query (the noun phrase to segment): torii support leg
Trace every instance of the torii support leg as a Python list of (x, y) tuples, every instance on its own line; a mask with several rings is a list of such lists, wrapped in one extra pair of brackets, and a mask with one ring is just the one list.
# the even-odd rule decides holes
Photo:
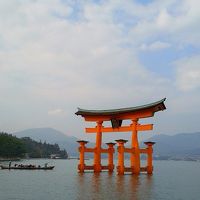
[(117, 170), (119, 175), (123, 175), (125, 170), (124, 161), (124, 144), (128, 141), (126, 140), (120, 139), (115, 141), (118, 143), (118, 163)]
[(79, 159), (79, 163), (78, 168), (79, 172), (83, 173), (85, 169), (85, 165), (84, 160), (85, 160), (84, 156), (85, 152), (85, 144), (89, 143), (87, 142), (89, 141), (79, 140), (81, 141), (76, 141), (80, 144), (79, 151), (80, 152)]
[(132, 125), (131, 123), (132, 129), (132, 136), (131, 147), (135, 149), (134, 152), (135, 153), (132, 153), (130, 158), (131, 160), (131, 164), (132, 172), (135, 174), (139, 174), (140, 172), (140, 154), (139, 145), (137, 133), (137, 121), (139, 120), (132, 120)]
[(109, 172), (113, 172), (114, 168), (113, 159), (113, 155), (115, 151), (114, 152), (114, 147), (115, 143), (113, 143), (109, 142), (111, 143), (106, 143), (108, 146), (108, 168)]
[(153, 152), (153, 148), (151, 147), (156, 143), (154, 142), (144, 142), (147, 146), (147, 172), (148, 174), (152, 174), (153, 172), (153, 167), (152, 163), (153, 155), (152, 157)]
[(101, 172), (101, 152), (102, 136), (102, 131), (101, 133), (102, 123), (104, 122), (100, 121), (98, 122), (97, 123), (97, 128), (96, 141), (96, 145), (94, 155), (94, 172), (97, 173)]

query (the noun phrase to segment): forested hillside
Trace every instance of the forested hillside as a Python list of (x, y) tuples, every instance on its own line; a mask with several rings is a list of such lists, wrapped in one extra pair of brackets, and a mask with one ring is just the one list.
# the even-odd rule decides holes
[(25, 155), (26, 151), (25, 143), (20, 139), (11, 135), (10, 135), (6, 133), (0, 133), (0, 157), (23, 157)]
[(20, 139), (15, 136), (5, 133), (0, 133), (0, 157), (5, 158), (23, 157), (38, 158), (49, 158), (51, 154), (55, 154), (62, 158), (67, 158), (68, 156), (66, 151), (64, 150), (60, 150), (60, 147), (56, 144), (49, 144), (45, 142), (44, 143), (40, 142), (37, 142), (33, 140), (28, 137), (20, 138)]

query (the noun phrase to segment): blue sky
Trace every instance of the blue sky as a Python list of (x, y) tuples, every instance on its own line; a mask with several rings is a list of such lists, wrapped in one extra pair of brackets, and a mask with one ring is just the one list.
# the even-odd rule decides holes
[(146, 120), (155, 124), (155, 129), (150, 133), (144, 133), (145, 137), (156, 133), (171, 134), (186, 132), (195, 132), (200, 130), (200, 124), (198, 120), (200, 116), (200, 42), (199, 38), (200, 32), (200, 3), (196, 0), (165, 0), (161, 1), (155, 0), (129, 0), (123, 1), (115, 0), (89, 1), (51, 0), (36, 1), (31, 0), (23, 1), (9, 0), (11, 1), (0, 1), (0, 90), (1, 94), (0, 105), (0, 125), (1, 131), (13, 132), (29, 128), (40, 127), (51, 127), (60, 130), (69, 135), (73, 135), (80, 138), (88, 138), (87, 134), (83, 134), (85, 125), (83, 119), (74, 115), (78, 107), (89, 109), (105, 109), (135, 106), (152, 102), (166, 97), (167, 111), (155, 114), (155, 118)]

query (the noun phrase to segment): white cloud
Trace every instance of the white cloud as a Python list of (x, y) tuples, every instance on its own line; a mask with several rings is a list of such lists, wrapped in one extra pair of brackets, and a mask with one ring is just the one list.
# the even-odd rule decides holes
[(169, 28), (172, 21), (173, 20), (171, 15), (166, 11), (166, 9), (163, 10), (161, 10), (158, 15), (156, 19), (156, 26), (157, 24), (158, 28), (163, 29), (167, 28), (168, 26)]
[(59, 115), (64, 113), (64, 111), (62, 109), (58, 108), (57, 109), (53, 109), (48, 111), (48, 115)]
[(155, 41), (157, 42), (152, 43), (148, 45), (149, 44), (142, 44), (140, 48), (141, 50), (148, 51), (155, 51), (165, 49), (170, 47), (171, 45), (168, 43), (159, 41)]
[(145, 42), (146, 43), (152, 42), (156, 38), (163, 38), (173, 43), (175, 48), (181, 45), (193, 45), (198, 46), (199, 44), (200, 26), (198, 25), (200, 18), (200, 4), (198, 0), (191, 0), (193, 1), (188, 0), (180, 1), (171, 0), (169, 1), (155, 1), (147, 6), (144, 7), (145, 15), (141, 11), (137, 15), (138, 19), (137, 24), (130, 29), (129, 36), (135, 39), (131, 42), (137, 45)]
[(178, 87), (179, 88), (184, 91), (194, 90), (200, 88), (200, 55), (195, 55), (197, 56), (194, 56), (186, 58), (180, 60), (175, 63), (176, 67), (176, 83)]

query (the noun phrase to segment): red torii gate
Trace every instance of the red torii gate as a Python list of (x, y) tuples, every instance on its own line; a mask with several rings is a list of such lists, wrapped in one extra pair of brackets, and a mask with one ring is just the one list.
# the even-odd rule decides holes
[[(125, 148), (124, 145), (127, 141), (122, 139), (116, 141), (118, 144), (118, 166), (117, 168), (118, 174), (124, 174), (124, 172), (131, 172), (134, 174), (138, 174), (142, 171), (147, 171), (148, 174), (151, 174), (153, 170), (152, 163), (152, 151), (153, 142), (145, 142), (148, 148), (144, 149), (140, 149), (137, 135), (138, 131), (147, 131), (153, 129), (153, 124), (148, 124), (142, 125), (138, 123), (140, 118), (146, 118), (154, 116), (154, 113), (166, 109), (164, 104), (165, 98), (161, 100), (153, 103), (135, 107), (125, 108), (120, 109), (100, 110), (87, 110), (78, 108), (78, 111), (74, 114), (84, 116), (85, 121), (96, 122), (96, 127), (90, 128), (85, 129), (86, 133), (96, 133), (96, 143), (95, 148), (86, 148), (87, 141), (78, 141), (80, 144), (79, 150), (80, 154), (80, 162), (78, 168), (80, 172), (84, 172), (84, 170), (93, 170), (98, 173), (106, 169), (112, 172), (114, 168), (113, 161), (114, 143), (107, 143), (109, 149), (102, 149), (102, 132), (132, 132), (131, 144), (131, 148)], [(88, 152), (94, 153), (94, 162), (92, 166), (86, 166), (84, 162), (84, 154)], [(140, 156), (141, 152), (147, 154), (147, 167), (140, 167)], [(108, 166), (101, 166), (101, 153), (108, 153)], [(130, 153), (130, 157), (131, 167), (124, 167), (124, 153)], [(131, 120), (131, 124), (128, 126), (122, 126), (123, 120)], [(111, 121), (112, 127), (104, 127), (103, 124), (104, 121)]]

